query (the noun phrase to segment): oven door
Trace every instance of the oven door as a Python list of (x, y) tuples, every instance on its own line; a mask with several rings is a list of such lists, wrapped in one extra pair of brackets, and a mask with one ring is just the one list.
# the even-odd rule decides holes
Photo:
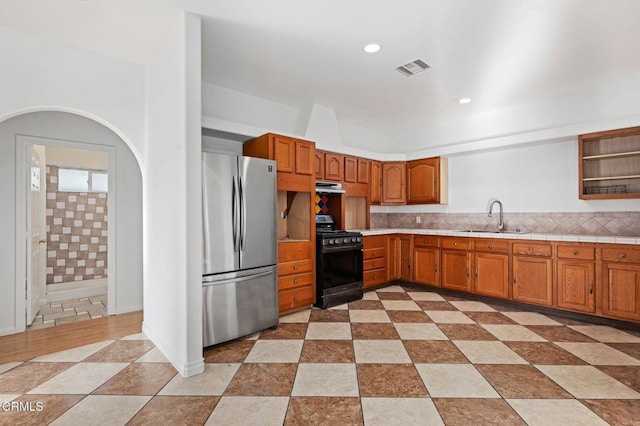
[(362, 296), (363, 264), (363, 254), (362, 245), (354, 245), (350, 246), (343, 246), (331, 247), (323, 246), (318, 254), (317, 275), (317, 281), (318, 295), (324, 297), (343, 292), (352, 291), (357, 290)]

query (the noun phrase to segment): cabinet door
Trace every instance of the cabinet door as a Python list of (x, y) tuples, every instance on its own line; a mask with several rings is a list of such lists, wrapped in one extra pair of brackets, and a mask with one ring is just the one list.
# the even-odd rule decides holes
[(429, 158), (427, 159), (416, 160), (407, 162), (407, 204), (419, 204), (438, 203), (440, 198), (439, 183), (439, 158)]
[(399, 274), (400, 262), (400, 239), (397, 235), (387, 236), (387, 281), (391, 281), (399, 279), (400, 273)]
[(440, 278), (439, 263), (440, 251), (437, 249), (421, 247), (416, 247), (414, 250), (414, 283), (425, 284), (435, 286), (440, 286)]
[(342, 155), (326, 152), (325, 153), (325, 157), (324, 180), (343, 181), (343, 157)]
[(369, 182), (370, 171), (370, 167), (371, 161), (366, 159), (358, 158), (357, 161), (357, 183), (368, 184)]
[(277, 165), (277, 171), (291, 173), (295, 172), (295, 152), (296, 148), (294, 139), (277, 136), (274, 136), (273, 142), (274, 144), (275, 158)]
[(324, 152), (316, 150), (314, 156), (314, 166), (315, 176), (317, 180), (323, 180), (324, 178)]
[(561, 308), (591, 313), (595, 312), (594, 282), (595, 280), (595, 262), (563, 260), (557, 260), (557, 306)]
[(508, 255), (485, 253), (476, 253), (474, 256), (474, 293), (501, 298), (508, 299)]
[(400, 247), (399, 252), (400, 252), (399, 259), (399, 279), (403, 281), (412, 282), (413, 280), (412, 249), (412, 236), (408, 235), (401, 235), (399, 238)]
[(469, 292), (471, 290), (470, 269), (470, 263), (471, 257), (470, 253), (463, 251), (449, 251), (443, 250), (441, 255), (442, 267), (442, 287), (456, 290)]
[(344, 159), (344, 181), (346, 182), (357, 183), (357, 160), (355, 157), (345, 156)]
[(601, 301), (601, 310), (604, 315), (635, 321), (640, 321), (640, 266), (625, 264), (607, 263), (603, 263), (603, 277)]
[(393, 204), (404, 204), (406, 199), (405, 182), (405, 177), (406, 171), (404, 162), (385, 162), (382, 166), (382, 203)]
[(295, 141), (295, 169), (297, 174), (301, 174), (310, 175), (314, 174), (314, 156), (315, 148), (313, 143), (304, 141)]
[(382, 195), (382, 163), (377, 161), (371, 161), (370, 196), (370, 204), (380, 204)]
[(543, 305), (551, 306), (553, 301), (552, 296), (552, 286), (553, 282), (552, 267), (552, 260), (547, 258), (539, 258), (518, 256), (514, 256), (512, 265), (513, 269), (513, 281), (512, 296), (513, 300)]

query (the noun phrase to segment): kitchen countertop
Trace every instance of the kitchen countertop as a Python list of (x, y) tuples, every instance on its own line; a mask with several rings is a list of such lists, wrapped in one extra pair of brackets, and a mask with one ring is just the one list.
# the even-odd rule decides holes
[(556, 241), (571, 242), (602, 243), (625, 244), (640, 245), (640, 238), (635, 237), (615, 236), (596, 236), (568, 234), (518, 233), (511, 233), (471, 232), (456, 230), (430, 229), (415, 228), (378, 228), (374, 229), (357, 229), (348, 231), (360, 232), (365, 236), (375, 235), (396, 234), (431, 235), (463, 237), (486, 238), (494, 238), (528, 240)]

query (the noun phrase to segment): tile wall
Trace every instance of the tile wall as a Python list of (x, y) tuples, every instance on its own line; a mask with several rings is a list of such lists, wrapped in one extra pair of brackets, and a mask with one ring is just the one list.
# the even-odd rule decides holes
[[(583, 212), (561, 213), (504, 213), (505, 230), (520, 230), (525, 232), (551, 234), (574, 234), (594, 236), (619, 236), (640, 237), (640, 212)], [(486, 213), (371, 213), (370, 218), (371, 228), (415, 228), (456, 230), (475, 229), (497, 229), (498, 219), (498, 214), (494, 213), (493, 217), (488, 217)], [(421, 218), (421, 224), (416, 223), (416, 216)]]
[(48, 165), (47, 170), (47, 193), (46, 214), (47, 236), (47, 259), (46, 280), (47, 284), (71, 282), (103, 278), (107, 277), (107, 194), (90, 192), (58, 192), (58, 166)]

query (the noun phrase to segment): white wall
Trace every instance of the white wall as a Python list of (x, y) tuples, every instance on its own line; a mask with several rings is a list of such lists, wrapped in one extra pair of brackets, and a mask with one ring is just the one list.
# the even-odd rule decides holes
[(108, 166), (108, 155), (103, 152), (87, 150), (71, 149), (62, 147), (50, 146), (45, 147), (46, 159), (46, 164), (55, 165), (61, 167), (75, 168), (97, 170), (107, 170)]
[(71, 47), (40, 37), (35, 37), (0, 26), (0, 49), (4, 66), (0, 67), (0, 121), (14, 115), (35, 110), (60, 110), (79, 113), (106, 125), (129, 144), (135, 156), (139, 161), (144, 154), (144, 123), (145, 119), (144, 102), (144, 70), (142, 66)]
[(186, 81), (195, 74), (194, 67), (200, 67), (192, 49), (199, 47), (199, 20), (192, 16), (179, 13), (159, 38), (162, 47), (150, 59), (147, 69), (147, 133), (148, 143), (144, 160), (146, 167), (144, 186), (144, 240), (145, 244), (144, 273), (144, 317), (143, 330), (184, 377), (204, 371), (202, 355), (201, 292), (202, 267), (201, 262), (201, 211), (197, 200), (193, 199), (195, 193), (200, 194), (200, 126), (198, 113), (195, 122), (188, 115), (195, 108), (200, 109), (199, 101), (200, 87), (195, 90), (198, 99), (194, 101), (193, 82)]

